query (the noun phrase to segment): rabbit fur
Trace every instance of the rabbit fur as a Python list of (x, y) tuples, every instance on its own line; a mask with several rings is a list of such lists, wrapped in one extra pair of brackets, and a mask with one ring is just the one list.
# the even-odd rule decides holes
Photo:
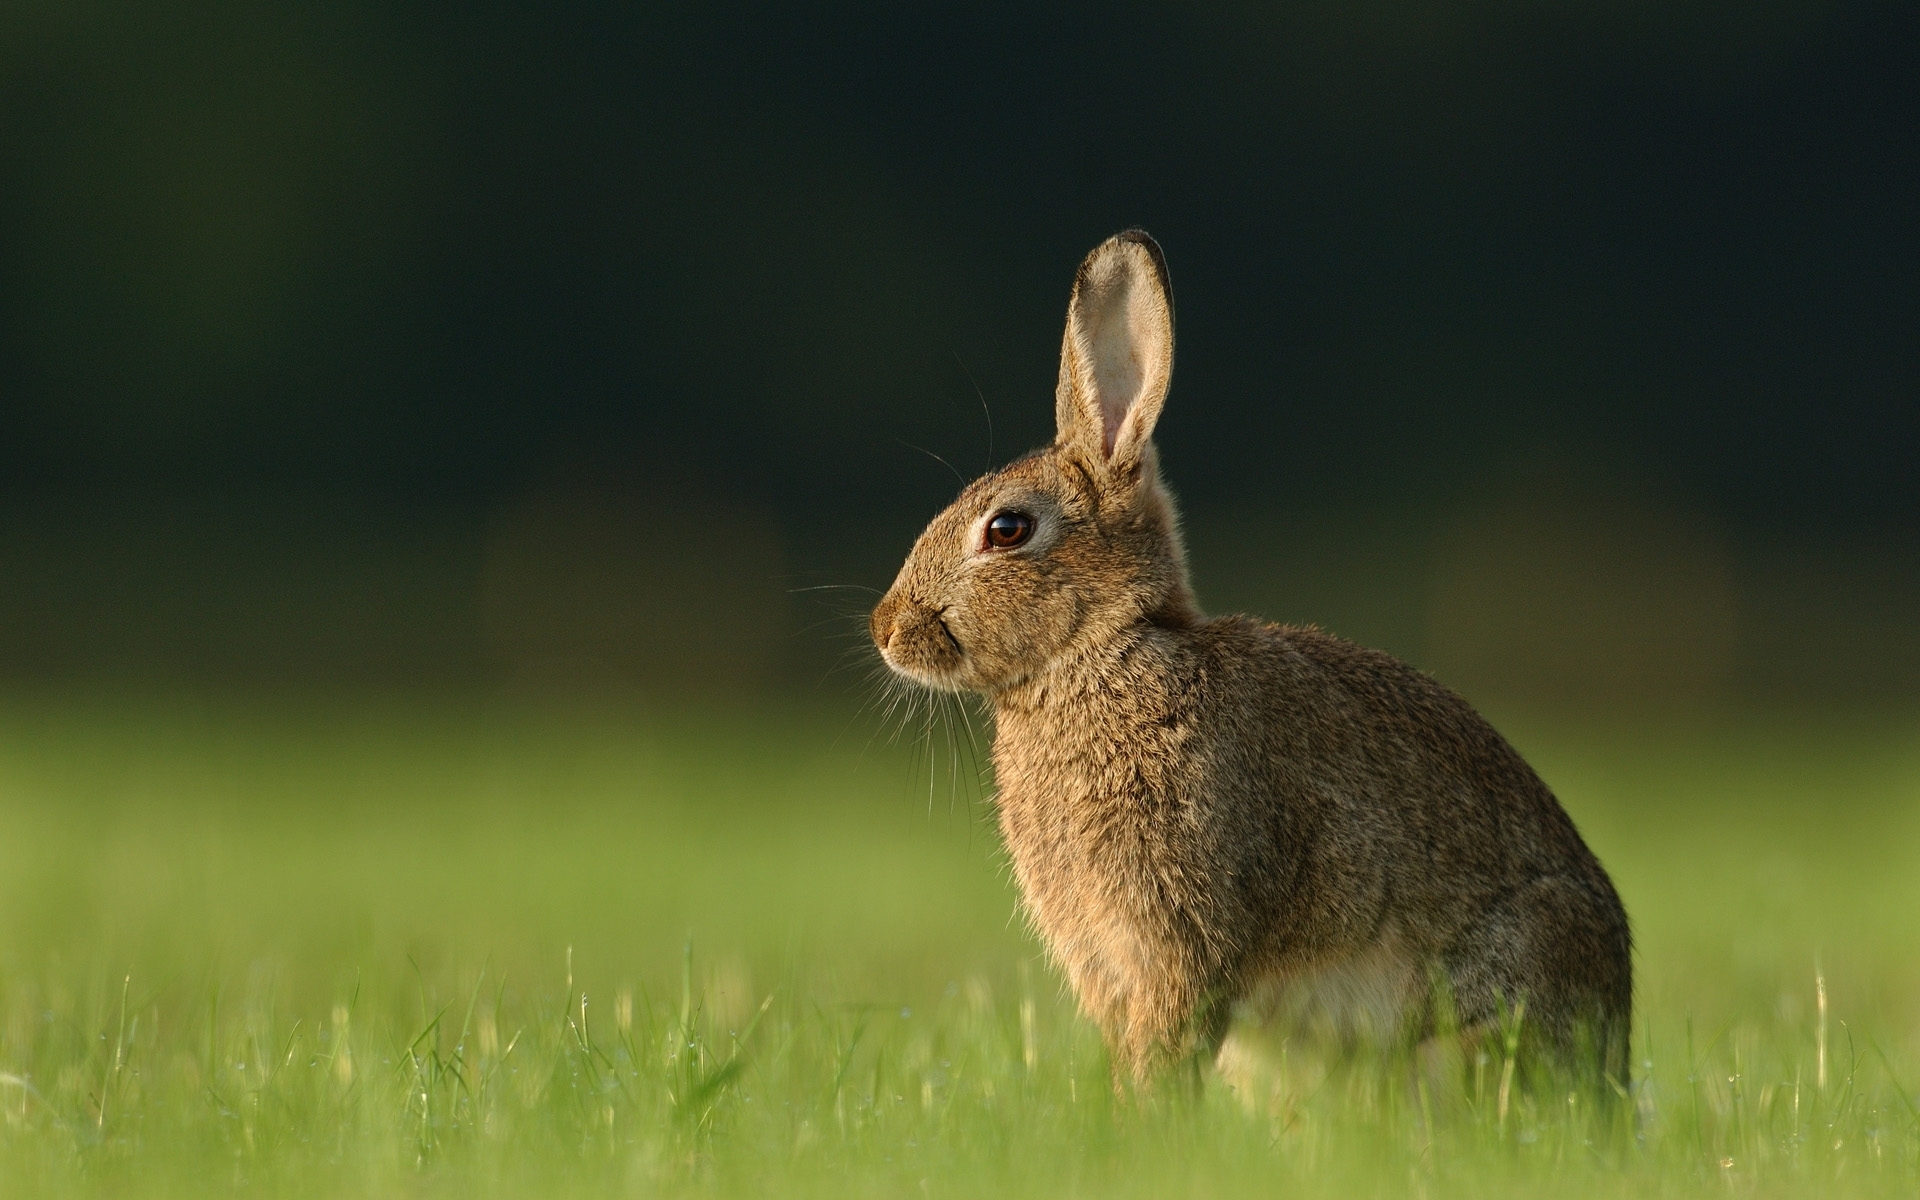
[[(1377, 1031), (1414, 1040), (1432, 1034), (1448, 1009), (1462, 1032), (1487, 1031), (1516, 1013), (1551, 1058), (1626, 1079), (1632, 949), (1626, 915), (1609, 878), (1549, 789), (1517, 752), (1455, 692), (1403, 662), (1315, 629), (1201, 614), (1190, 585), (1175, 505), (1160, 477), (1152, 433), (1171, 381), (1174, 318), (1167, 270), (1158, 244), (1136, 229), (1100, 244), (1079, 268), (1070, 302), (1056, 397), (1057, 441), (971, 484), (923, 532), (869, 622), (884, 662), (924, 687), (982, 694), (993, 713), (997, 817), (1028, 916), (1123, 1071), (1143, 1081), (1184, 1056), (1217, 1052), (1231, 1015), (1305, 987), (1353, 1035), (1368, 1012)], [(989, 543), (988, 522), (1008, 512), (1028, 517), (1030, 534), (1011, 548)]]

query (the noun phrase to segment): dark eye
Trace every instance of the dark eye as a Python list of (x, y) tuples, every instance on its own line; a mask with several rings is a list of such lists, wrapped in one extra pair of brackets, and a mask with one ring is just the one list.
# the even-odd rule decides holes
[(986, 541), (991, 549), (1009, 549), (1019, 546), (1031, 536), (1035, 523), (1032, 517), (1019, 512), (1003, 512), (993, 517), (988, 523), (986, 529)]

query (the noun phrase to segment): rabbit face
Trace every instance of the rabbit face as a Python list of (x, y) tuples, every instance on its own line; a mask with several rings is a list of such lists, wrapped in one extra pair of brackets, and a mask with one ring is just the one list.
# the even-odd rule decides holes
[(1149, 463), (1131, 477), (1115, 479), (1081, 460), (1077, 449), (1056, 445), (975, 482), (923, 532), (891, 588), (871, 615), (871, 635), (889, 667), (919, 684), (944, 689), (996, 693), (1041, 673), (1048, 663), (1145, 616), (1189, 609), (1172, 506)]
[(890, 668), (916, 682), (937, 688), (997, 693), (1033, 677), (1054, 660), (1138, 620), (1195, 620), (1173, 506), (1160, 482), (1151, 435), (1170, 382), (1173, 344), (1171, 296), (1163, 256), (1146, 234), (1131, 230), (1103, 243), (1081, 264), (1070, 301), (1055, 403), (1059, 433), (1054, 444), (977, 481), (927, 527), (869, 621), (874, 641)]

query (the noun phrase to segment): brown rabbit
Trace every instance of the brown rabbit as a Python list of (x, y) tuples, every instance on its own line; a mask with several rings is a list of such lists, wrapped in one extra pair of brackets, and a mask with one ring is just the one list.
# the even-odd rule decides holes
[(1461, 1030), (1484, 1030), (1517, 1012), (1555, 1060), (1626, 1081), (1631, 979), (1629, 924), (1614, 887), (1549, 789), (1505, 740), (1457, 694), (1405, 663), (1316, 630), (1200, 613), (1191, 589), (1174, 503), (1160, 479), (1151, 435), (1169, 388), (1174, 344), (1170, 286), (1160, 247), (1137, 229), (1105, 241), (1079, 267), (1070, 302), (1056, 396), (1057, 441), (972, 484), (928, 526), (871, 618), (872, 637), (890, 668), (921, 686), (983, 694), (993, 711), (998, 816), (1027, 912), (1120, 1066), (1142, 1081), (1181, 1056), (1217, 1050), (1232, 1011), (1279, 993), (1306, 994), (1351, 1034), (1367, 1019), (1395, 1036), (1425, 1037), (1448, 1002)]

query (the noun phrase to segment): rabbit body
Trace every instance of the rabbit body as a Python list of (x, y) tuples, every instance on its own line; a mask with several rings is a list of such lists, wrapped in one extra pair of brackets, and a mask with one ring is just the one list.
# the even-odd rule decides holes
[(1057, 443), (974, 483), (925, 532), (871, 619), (874, 640), (893, 669), (925, 685), (984, 693), (993, 708), (997, 814), (1027, 913), (1120, 1063), (1143, 1080), (1177, 1057), (1217, 1047), (1231, 1013), (1304, 988), (1343, 1032), (1417, 1036), (1432, 1029), (1442, 997), (1463, 1029), (1484, 1028), (1523, 1003), (1526, 1022), (1566, 1056), (1582, 1045), (1623, 1082), (1631, 989), (1629, 925), (1609, 879), (1545, 784), (1496, 731), (1453, 691), (1394, 658), (1313, 629), (1201, 614), (1192, 596), (1174, 508), (1149, 437), (1171, 375), (1171, 300), (1159, 247), (1135, 231), (1096, 248), (1077, 278), (1063, 350)]
[(1026, 906), (1085, 1009), (1106, 1031), (1123, 1061), (1147, 1067), (1187, 1046), (1216, 1042), (1232, 1003), (1312, 978), (1364, 994), (1331, 998), (1334, 1019), (1388, 1033), (1426, 1024), (1430, 967), (1444, 972), (1461, 1023), (1486, 1024), (1519, 999), (1557, 1041), (1572, 1038), (1576, 1021), (1624, 1015), (1631, 1001), (1626, 920), (1609, 881), (1551, 794), (1517, 754), (1456, 695), (1394, 659), (1322, 633), (1230, 617), (1183, 627), (1152, 626), (994, 699), (999, 820)]

